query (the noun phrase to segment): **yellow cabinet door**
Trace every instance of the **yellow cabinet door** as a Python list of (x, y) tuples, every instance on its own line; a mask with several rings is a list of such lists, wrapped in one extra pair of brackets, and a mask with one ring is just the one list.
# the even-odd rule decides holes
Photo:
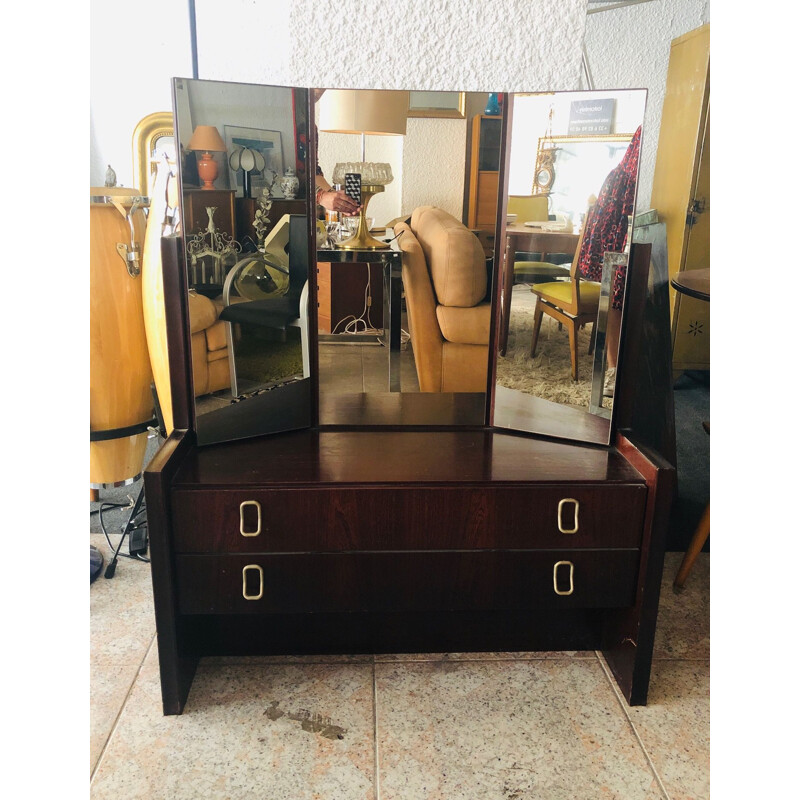
[[(672, 42), (651, 200), (651, 204), (658, 212), (660, 220), (666, 223), (668, 258), (670, 279), (684, 269), (709, 268), (710, 192), (709, 172), (710, 132), (708, 121), (709, 93), (709, 24), (677, 38)], [(688, 369), (709, 369), (710, 308), (708, 303), (680, 295), (671, 289), (673, 348), (673, 368), (676, 373)]]

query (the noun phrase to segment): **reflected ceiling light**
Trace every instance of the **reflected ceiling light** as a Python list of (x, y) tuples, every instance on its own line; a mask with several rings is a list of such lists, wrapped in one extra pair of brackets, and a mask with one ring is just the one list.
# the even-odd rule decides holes
[(215, 181), (219, 172), (219, 167), (213, 156), (213, 152), (226, 152), (227, 148), (216, 127), (208, 125), (197, 125), (187, 146), (189, 150), (202, 153), (197, 163), (198, 175), (203, 181), (202, 190), (213, 190)]

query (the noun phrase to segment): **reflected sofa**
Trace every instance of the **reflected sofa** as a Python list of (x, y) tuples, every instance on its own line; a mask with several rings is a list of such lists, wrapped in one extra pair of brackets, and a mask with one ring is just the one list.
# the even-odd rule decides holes
[(477, 237), (458, 220), (434, 205), (415, 208), (409, 223), (400, 222), (394, 227), (403, 256), (402, 273), (411, 342), (421, 392), (485, 392), (487, 381), (491, 304), (485, 300), (487, 289), (486, 256)]
[(191, 337), (192, 362), (195, 397), (230, 387), (230, 377), (226, 331), (226, 323), (218, 319), (223, 307), (221, 300), (214, 301), (190, 290), (188, 303)]

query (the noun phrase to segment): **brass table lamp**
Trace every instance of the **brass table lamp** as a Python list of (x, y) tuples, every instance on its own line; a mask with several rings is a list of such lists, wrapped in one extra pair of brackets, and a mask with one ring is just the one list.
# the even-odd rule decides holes
[(318, 102), (319, 110), (318, 129), (324, 132), (361, 134), (361, 158), (359, 162), (337, 163), (332, 178), (332, 184), (344, 185), (346, 173), (360, 174), (361, 178), (361, 208), (358, 229), (352, 237), (336, 244), (337, 248), (349, 250), (372, 250), (387, 249), (389, 245), (372, 237), (368, 229), (366, 212), (370, 199), (393, 180), (391, 168), (388, 163), (365, 162), (365, 136), (405, 135), (410, 94), (406, 91), (388, 90), (341, 90), (329, 89), (322, 94)]
[(349, 250), (375, 250), (388, 248), (389, 244), (378, 240), (370, 235), (367, 220), (367, 209), (369, 202), (374, 195), (384, 191), (386, 185), (392, 182), (393, 178), (391, 167), (388, 163), (366, 162), (346, 162), (336, 164), (333, 174), (333, 180), (335, 184), (345, 184), (345, 174), (354, 173), (361, 175), (361, 206), (358, 226), (355, 234), (348, 239), (336, 243), (337, 248)]
[(369, 232), (366, 213), (369, 202), (373, 195), (384, 191), (384, 185), (364, 184), (361, 187), (361, 207), (357, 229), (353, 236), (336, 244), (337, 248), (349, 250), (375, 250), (388, 248), (389, 244), (376, 239)]

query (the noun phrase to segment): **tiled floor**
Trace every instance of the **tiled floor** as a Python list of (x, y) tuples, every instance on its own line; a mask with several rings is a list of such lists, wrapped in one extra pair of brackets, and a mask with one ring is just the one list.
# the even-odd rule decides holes
[[(587, 800), (599, 797), (626, 800), (701, 800), (709, 796), (709, 555), (702, 553), (681, 595), (670, 588), (681, 555), (667, 554), (649, 705), (630, 709), (620, 697), (601, 657), (595, 652), (466, 654), (258, 659), (202, 659), (184, 713), (176, 717), (162, 716), (149, 566), (123, 558), (112, 581), (100, 577), (91, 587), (91, 798), (155, 800), (265, 798), (332, 800)], [(91, 534), (92, 544), (109, 554), (103, 535)]]
[[(702, 553), (682, 594), (674, 595), (671, 585), (681, 554), (667, 554), (649, 705), (630, 709), (619, 695), (601, 656), (593, 652), (400, 655), (201, 660), (183, 716), (162, 716), (149, 564), (122, 559), (112, 580), (101, 577), (91, 586), (91, 797), (119, 800), (235, 800), (254, 797), (294, 800), (592, 800), (599, 797), (626, 800), (702, 800), (709, 797), (709, 554)], [(386, 374), (386, 348), (329, 345), (320, 347), (320, 378), (329, 392), (383, 391)], [(401, 359), (403, 391), (419, 390), (409, 347)], [(109, 548), (94, 517), (90, 539), (108, 558)], [(109, 511), (106, 530), (118, 530), (126, 511)]]

